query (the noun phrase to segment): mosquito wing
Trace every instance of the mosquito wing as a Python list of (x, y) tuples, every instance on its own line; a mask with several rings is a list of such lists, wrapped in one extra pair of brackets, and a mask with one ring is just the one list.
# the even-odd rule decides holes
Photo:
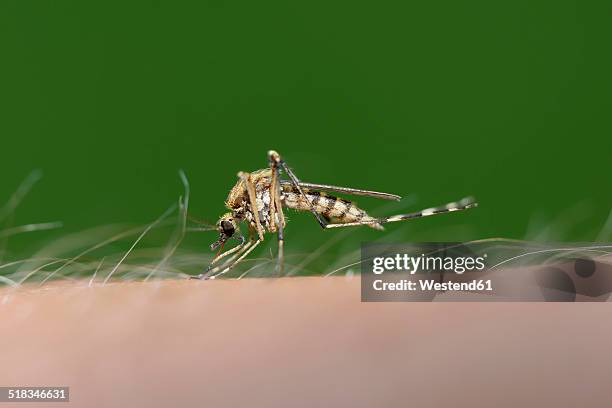
[[(305, 189), (310, 189), (322, 191), (344, 193), (352, 195), (365, 196), (382, 199), (398, 201), (401, 200), (401, 197), (397, 195), (382, 192), (378, 192), (352, 188), (329, 185), (317, 184), (301, 182), (298, 184)], [(288, 180), (281, 180), (281, 186), (293, 186), (292, 182)]]

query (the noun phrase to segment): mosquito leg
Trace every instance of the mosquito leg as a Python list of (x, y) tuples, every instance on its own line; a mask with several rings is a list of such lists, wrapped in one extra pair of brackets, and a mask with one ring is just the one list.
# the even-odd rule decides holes
[(259, 240), (263, 241), (264, 237), (264, 230), (262, 226), (260, 221), (258, 208), (257, 204), (256, 191), (255, 187), (251, 179), (250, 173), (243, 172), (239, 172), (238, 176), (245, 184), (249, 198), (251, 209), (253, 215), (258, 236)]
[(271, 199), (270, 212), (271, 225), (276, 229), (276, 215), (278, 215), (278, 228), (277, 232), (278, 244), (278, 258), (276, 268), (278, 276), (282, 275), (284, 267), (284, 229), (285, 221), (282, 206), (281, 195), (280, 174), (277, 161), (270, 154), (270, 166), (272, 173), (272, 178), (270, 190)]
[(302, 197), (308, 204), (311, 212), (315, 218), (322, 228), (326, 228), (328, 224), (321, 216), (316, 210), (313, 204), (306, 195), (300, 185), (300, 182), (293, 172), (281, 158), (279, 154), (275, 151), (269, 151), (268, 154), (271, 162), (275, 162), (278, 166), (282, 167), (282, 168), (290, 179), (292, 184), (297, 190)]
[[(211, 263), (206, 270), (205, 273), (199, 274), (200, 275), (190, 277), (190, 279), (205, 279), (203, 280), (209, 279), (213, 275), (224, 269), (228, 265), (229, 265), (246, 250), (252, 245), (254, 241), (247, 241), (244, 245), (238, 246), (232, 249), (237, 249), (237, 251), (232, 251), (234, 254), (222, 264), (217, 266), (213, 268), (213, 264)], [(229, 250), (225, 252), (230, 252)]]
[(277, 171), (277, 166), (274, 161), (270, 160), (271, 179), (269, 192), (270, 196), (269, 214), (270, 216), (269, 226), (268, 228), (271, 233), (275, 233), (277, 230), (277, 222), (276, 213), (277, 215), (276, 206), (276, 196), (277, 184), (279, 184), (279, 175)]
[(277, 268), (277, 275), (282, 276), (284, 269), (284, 226), (285, 222), (280, 196), (280, 187), (278, 184), (275, 193), (275, 200), (279, 209), (278, 213), (279, 219), (279, 223), (277, 235), (278, 241), (278, 256), (276, 268)]
[[(254, 228), (249, 225), (249, 239), (247, 243), (246, 239), (241, 234), (239, 238), (241, 242), (237, 247), (227, 251), (220, 256), (217, 256), (211, 263), (206, 270), (205, 274), (198, 275), (199, 279), (200, 278), (208, 279), (210, 276), (215, 274), (229, 265), (254, 243), (253, 234), (254, 236)], [(220, 265), (216, 266), (213, 270), (213, 265), (220, 259), (230, 254), (234, 254), (230, 258)]]
[(211, 274), (205, 278), (210, 279), (214, 279), (219, 276), (225, 274), (239, 263), (247, 256), (248, 256), (250, 252), (256, 248), (262, 241), (260, 238), (255, 241), (250, 241), (254, 243), (247, 249), (243, 251), (239, 258), (232, 262), (228, 261), (229, 265), (224, 268), (221, 272), (215, 274)]
[(219, 269), (221, 266), (216, 268), (212, 270), (213, 266), (221, 259), (232, 254), (237, 253), (234, 257), (230, 258), (226, 263), (230, 261), (241, 253), (247, 247), (251, 245), (251, 241), (247, 242), (245, 238), (241, 235), (240, 240), (241, 240), (240, 244), (231, 249), (217, 255), (211, 262), (206, 269), (205, 273), (199, 274), (200, 275), (191, 276), (190, 279), (200, 279), (207, 278), (207, 276)]
[(233, 264), (236, 260), (239, 257), (252, 246), (255, 241), (249, 241), (247, 244), (223, 263), (208, 271), (205, 275), (207, 279), (221, 271), (226, 269), (228, 266)]
[(356, 222), (329, 224), (324, 228), (338, 228), (364, 225), (389, 223), (430, 216), (452, 212), (465, 210), (476, 207), (477, 203), (470, 198), (466, 198), (458, 202), (449, 203), (444, 206), (426, 209), (418, 212), (398, 215), (380, 218), (375, 218)]
[(235, 247), (217, 255), (211, 262), (207, 269), (207, 271), (211, 269), (213, 265), (223, 258), (234, 253), (235, 252), (239, 251), (246, 243), (246, 239), (242, 236), (238, 238), (241, 242), (236, 246)]

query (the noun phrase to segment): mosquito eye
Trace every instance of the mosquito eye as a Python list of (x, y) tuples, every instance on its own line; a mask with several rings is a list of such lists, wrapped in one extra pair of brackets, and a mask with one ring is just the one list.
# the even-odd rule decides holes
[(233, 224), (229, 221), (225, 221), (225, 220), (221, 222), (221, 227), (226, 235), (232, 235), (234, 232), (234, 228)]

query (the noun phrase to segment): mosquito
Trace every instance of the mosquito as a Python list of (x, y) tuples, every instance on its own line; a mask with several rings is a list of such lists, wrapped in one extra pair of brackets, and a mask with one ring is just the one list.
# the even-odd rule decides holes
[[(352, 195), (399, 201), (401, 197), (394, 194), (321, 184), (306, 183), (301, 181), (276, 151), (268, 151), (269, 167), (251, 173), (239, 172), (237, 184), (231, 189), (225, 204), (230, 211), (221, 216), (215, 228), (220, 234), (218, 240), (211, 244), (211, 250), (220, 249), (204, 273), (191, 278), (196, 279), (213, 279), (229, 271), (247, 257), (263, 240), (266, 233), (276, 233), (278, 241), (277, 272), (282, 274), (284, 261), (284, 232), (287, 220), (284, 215), (285, 208), (312, 213), (317, 222), (324, 229), (358, 226), (366, 226), (383, 231), (383, 224), (474, 208), (478, 205), (470, 197), (457, 202), (448, 203), (444, 206), (426, 209), (418, 212), (379, 218), (373, 217), (350, 201), (327, 193), (342, 193)], [(231, 239), (239, 241), (237, 245), (223, 253), (224, 245)], [(240, 231), (239, 226), (240, 222), (246, 222), (248, 227), (248, 240)], [(287, 176), (288, 180), (281, 179), (281, 171)]]

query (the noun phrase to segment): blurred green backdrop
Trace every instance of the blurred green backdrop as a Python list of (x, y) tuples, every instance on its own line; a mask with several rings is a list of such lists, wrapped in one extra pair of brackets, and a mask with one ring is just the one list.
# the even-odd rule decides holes
[[(224, 211), (223, 202), (239, 171), (265, 167), (267, 149), (279, 150), (303, 180), (382, 190), (411, 196), (415, 205), (389, 208), (384, 211), (415, 210), (474, 194), (481, 205), (478, 210), (389, 227), (395, 240), (455, 240), (492, 237), (595, 240), (610, 212), (612, 54), (610, 50), (612, 7), (609, 2), (551, 1), (488, 2), (483, 0), (428, 2), (145, 1), (110, 2), (4, 0), (0, 4), (0, 132), (2, 143), (0, 198), (5, 201), (31, 169), (41, 168), (45, 176), (17, 211), (15, 224), (62, 219), (66, 232), (114, 222), (145, 223), (155, 219), (183, 191), (176, 170), (184, 168), (192, 186), (191, 213), (213, 222)], [(298, 239), (300, 248), (312, 249), (324, 242), (318, 226), (308, 215), (294, 216), (287, 232), (288, 248)], [(30, 234), (12, 241), (16, 247), (29, 245), (29, 240), (50, 239), (63, 231)], [(381, 234), (367, 229), (347, 238), (352, 246)], [(206, 233), (189, 238), (194, 246), (208, 245), (216, 235)], [(365, 208), (379, 208), (380, 202), (360, 199)], [(544, 231), (553, 225), (553, 237)]]

